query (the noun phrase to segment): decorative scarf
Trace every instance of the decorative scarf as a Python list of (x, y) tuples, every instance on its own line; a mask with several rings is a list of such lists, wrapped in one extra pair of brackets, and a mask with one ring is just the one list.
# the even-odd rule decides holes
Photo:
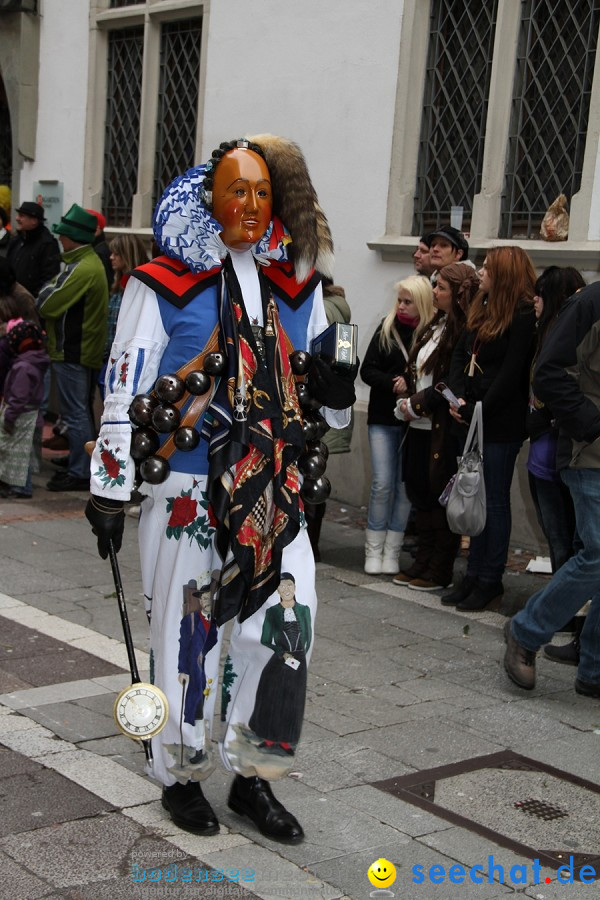
[(294, 377), (289, 362), (290, 344), (280, 323), (278, 310), (267, 283), (259, 271), (263, 309), (265, 353), (262, 361), (244, 305), (239, 284), (229, 257), (224, 261), (224, 275), (220, 306), (220, 327), (227, 359), (227, 373), (221, 377), (218, 388), (205, 416), (203, 433), (210, 443), (208, 490), (209, 498), (217, 524), (215, 548), (223, 561), (214, 614), (219, 625), (236, 616), (243, 621), (254, 613), (276, 589), (280, 581), (282, 551), (298, 535), (300, 513), (298, 460), (305, 443)]

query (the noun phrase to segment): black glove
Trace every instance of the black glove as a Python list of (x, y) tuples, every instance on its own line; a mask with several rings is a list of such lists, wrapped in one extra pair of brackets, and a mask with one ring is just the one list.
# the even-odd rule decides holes
[(91, 524), (93, 533), (98, 539), (98, 552), (102, 559), (106, 559), (109, 552), (109, 543), (111, 539), (116, 554), (121, 548), (125, 517), (123, 509), (124, 502), (91, 495), (86, 506), (85, 513), (86, 517)]
[(307, 384), (310, 395), (320, 402), (324, 406), (333, 409), (345, 409), (352, 406), (356, 399), (354, 384), (358, 371), (358, 362), (348, 369), (334, 368), (325, 360), (318, 356), (314, 356), (307, 377)]

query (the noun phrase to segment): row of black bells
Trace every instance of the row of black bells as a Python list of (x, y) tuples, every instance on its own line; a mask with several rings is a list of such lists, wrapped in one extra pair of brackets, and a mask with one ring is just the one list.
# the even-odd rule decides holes
[[(217, 351), (205, 354), (202, 370), (193, 370), (184, 380), (175, 374), (162, 375), (157, 380), (151, 393), (137, 394), (129, 407), (129, 418), (136, 427), (132, 433), (130, 453), (136, 464), (138, 485), (142, 480), (152, 484), (161, 484), (167, 477), (170, 470), (168, 460), (157, 454), (160, 446), (159, 434), (173, 434), (174, 447), (181, 452), (188, 452), (196, 448), (200, 440), (200, 434), (195, 427), (181, 424), (181, 413), (175, 404), (184, 397), (186, 392), (194, 396), (205, 395), (211, 388), (211, 377), (221, 376), (226, 369), (226, 357), (222, 352)], [(321, 404), (311, 397), (305, 382), (297, 380), (296, 387), (303, 420), (302, 427), (307, 447), (298, 460), (298, 467), (304, 478), (300, 493), (303, 501), (315, 504), (326, 502), (331, 490), (331, 485), (325, 474), (329, 449), (322, 439), (330, 427), (318, 410)], [(306, 351), (295, 351), (290, 356), (290, 365), (295, 376), (302, 377), (309, 371), (312, 356)]]

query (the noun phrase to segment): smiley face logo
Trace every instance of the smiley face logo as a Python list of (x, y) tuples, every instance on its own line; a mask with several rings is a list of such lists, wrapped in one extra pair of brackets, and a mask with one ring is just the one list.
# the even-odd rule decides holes
[(396, 878), (396, 870), (394, 865), (384, 858), (380, 858), (373, 862), (369, 868), (367, 873), (370, 883), (377, 888), (386, 888), (393, 884)]

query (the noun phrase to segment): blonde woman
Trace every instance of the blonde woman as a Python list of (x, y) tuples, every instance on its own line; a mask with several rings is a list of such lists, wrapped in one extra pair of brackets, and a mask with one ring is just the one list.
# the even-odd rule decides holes
[(367, 418), (372, 469), (372, 479), (368, 511), (365, 550), (365, 572), (369, 574), (397, 574), (399, 570), (398, 558), (409, 508), (402, 480), (402, 456), (401, 447), (405, 431), (405, 424), (394, 417), (395, 401), (408, 390), (405, 378), (407, 361), (413, 341), (419, 337), (434, 315), (433, 292), (429, 279), (423, 276), (413, 275), (395, 284), (396, 297), (393, 307), (373, 335), (360, 370), (361, 379), (371, 387)]

